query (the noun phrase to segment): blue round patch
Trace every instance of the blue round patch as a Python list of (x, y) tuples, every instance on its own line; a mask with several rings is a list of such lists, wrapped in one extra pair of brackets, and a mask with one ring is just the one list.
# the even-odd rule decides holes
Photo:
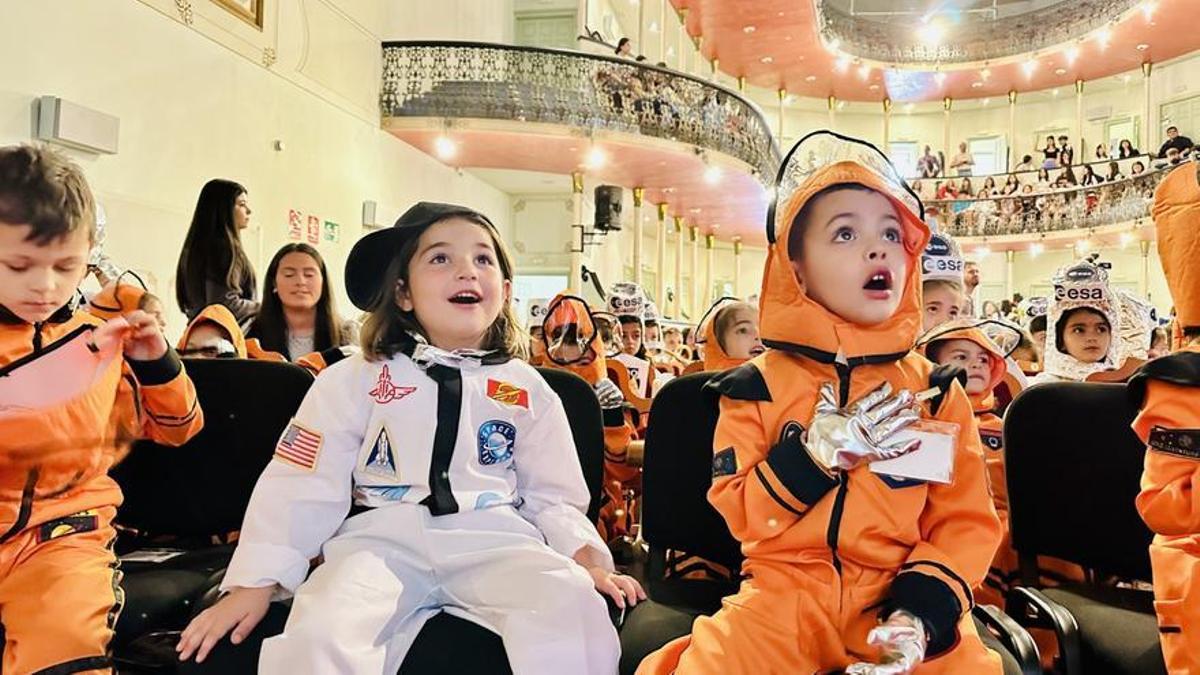
[(515, 428), (511, 423), (501, 420), (491, 420), (484, 423), (479, 429), (477, 437), (480, 463), (484, 465), (492, 465), (510, 460), (512, 457), (516, 434)]

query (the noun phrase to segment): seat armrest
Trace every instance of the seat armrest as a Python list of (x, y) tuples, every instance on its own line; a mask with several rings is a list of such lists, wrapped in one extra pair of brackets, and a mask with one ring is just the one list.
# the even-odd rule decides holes
[(1019, 662), (1023, 675), (1042, 675), (1041, 659), (1036, 643), (1027, 630), (997, 607), (990, 605), (983, 605), (974, 607), (973, 616), (997, 636), (1000, 641)]
[(1082, 672), (1079, 628), (1076, 619), (1065, 607), (1049, 598), (1039, 590), (1031, 587), (1017, 586), (1010, 590), (1006, 603), (1010, 616), (1023, 626), (1029, 627), (1052, 628), (1056, 636), (1064, 675), (1078, 675)]

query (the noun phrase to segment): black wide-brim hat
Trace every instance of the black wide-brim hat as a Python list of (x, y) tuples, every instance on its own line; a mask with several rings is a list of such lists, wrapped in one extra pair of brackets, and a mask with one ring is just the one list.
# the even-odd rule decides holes
[(441, 203), (419, 202), (402, 214), (391, 228), (370, 233), (356, 242), (347, 258), (344, 276), (347, 292), (352, 303), (361, 310), (369, 311), (377, 299), (387, 268), (402, 247), (410, 240), (418, 237), (430, 226), (439, 221), (456, 216), (464, 216), (484, 222), (496, 233), (495, 225), (485, 216), (465, 206)]

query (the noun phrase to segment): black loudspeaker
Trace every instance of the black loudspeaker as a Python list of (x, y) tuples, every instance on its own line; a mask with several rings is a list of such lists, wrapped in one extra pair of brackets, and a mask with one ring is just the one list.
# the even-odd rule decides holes
[(623, 190), (620, 186), (604, 185), (596, 186), (594, 195), (595, 203), (595, 210), (594, 225), (597, 230), (608, 231), (621, 231), (621, 217)]

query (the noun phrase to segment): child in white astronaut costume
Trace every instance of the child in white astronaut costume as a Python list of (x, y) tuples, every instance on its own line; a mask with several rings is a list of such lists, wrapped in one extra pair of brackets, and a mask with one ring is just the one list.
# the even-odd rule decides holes
[[(483, 625), (501, 636), (514, 673), (615, 674), (620, 646), (599, 588), (621, 606), (646, 597), (634, 579), (614, 573), (610, 554), (585, 512), (589, 498), (561, 401), (533, 368), (510, 357), (520, 341), (509, 304), (511, 268), (492, 224), (483, 216), (461, 206), (421, 203), (404, 213), (394, 227), (361, 239), (348, 258), (346, 280), (351, 300), (372, 313), (364, 328), (364, 355), (347, 358), (322, 373), (304, 400), (255, 488), (235, 554), (221, 588), (231, 593), (195, 619), (180, 639), (180, 658), (201, 657), (232, 627), (235, 644), (260, 620), (272, 596), (296, 594), (284, 633), (264, 641), (259, 661), (261, 673), (395, 673), (426, 619), (443, 610)], [(320, 554), (325, 560), (308, 576), (309, 561)]]
[(1047, 315), (1043, 372), (1033, 379), (1030, 384), (1060, 381), (1083, 381), (1090, 375), (1097, 372), (1116, 369), (1122, 362), (1121, 354), (1122, 346), (1113, 336), (1119, 324), (1119, 301), (1110, 287), (1107, 270), (1088, 259), (1060, 268), (1052, 278), (1055, 294), (1050, 304)]

